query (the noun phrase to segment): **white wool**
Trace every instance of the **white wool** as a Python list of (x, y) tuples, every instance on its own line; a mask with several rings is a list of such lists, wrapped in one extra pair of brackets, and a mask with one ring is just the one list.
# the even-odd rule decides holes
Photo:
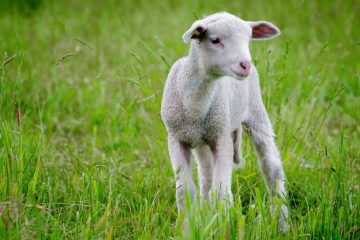
[[(190, 154), (192, 150), (198, 163), (200, 188), (200, 195), (205, 199), (210, 199), (210, 190), (214, 191), (220, 198), (227, 198), (232, 202), (231, 177), (234, 163), (243, 164), (240, 147), (241, 143), (242, 126), (245, 125), (249, 131), (254, 146), (259, 156), (259, 164), (271, 195), (277, 193), (285, 200), (286, 193), (284, 183), (285, 177), (280, 156), (273, 138), (274, 134), (268, 115), (262, 101), (260, 90), (259, 79), (255, 66), (251, 64), (251, 57), (249, 49), (249, 40), (254, 39), (270, 39), (280, 34), (279, 29), (271, 23), (263, 21), (257, 22), (248, 22), (228, 13), (217, 13), (200, 20), (196, 21), (182, 37), (185, 42), (192, 40), (189, 55), (180, 59), (172, 66), (166, 82), (162, 103), (161, 114), (168, 133), (168, 143), (170, 156), (176, 178), (176, 189), (177, 201), (179, 212), (184, 208), (184, 191), (187, 187), (193, 196), (197, 191), (191, 175)], [(284, 233), (286, 229), (287, 208), (283, 204), (280, 216), (280, 228)], [(249, 67), (244, 67), (247, 62)]]

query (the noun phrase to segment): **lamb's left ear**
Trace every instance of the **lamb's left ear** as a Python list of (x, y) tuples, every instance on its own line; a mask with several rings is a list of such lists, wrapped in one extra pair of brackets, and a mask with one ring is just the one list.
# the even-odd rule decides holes
[(207, 30), (207, 26), (204, 24), (202, 20), (197, 20), (199, 21), (195, 21), (189, 29), (184, 33), (182, 37), (184, 42), (186, 43), (190, 41), (192, 39), (198, 39), (202, 38), (205, 34)]
[(252, 34), (251, 38), (255, 40), (265, 40), (274, 38), (280, 35), (281, 33), (278, 27), (271, 23), (266, 21), (262, 21), (252, 22), (249, 21), (248, 23), (252, 29)]

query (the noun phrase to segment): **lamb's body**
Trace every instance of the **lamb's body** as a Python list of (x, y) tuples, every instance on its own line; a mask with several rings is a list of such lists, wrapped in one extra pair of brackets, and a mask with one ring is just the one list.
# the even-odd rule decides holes
[(189, 59), (183, 58), (176, 62), (170, 72), (165, 88), (162, 109), (162, 115), (170, 134), (176, 137), (181, 141), (193, 147), (202, 144), (214, 144), (221, 134), (224, 132), (232, 133), (241, 127), (242, 123), (248, 116), (250, 79), (257, 79), (255, 70), (247, 80), (241, 81), (236, 80), (229, 77), (222, 77), (215, 81), (211, 79), (200, 82), (193, 78), (197, 75), (196, 70), (190, 69), (188, 64)]
[[(237, 65), (229, 70), (228, 65), (240, 58), (250, 58), (243, 46), (237, 44), (231, 36), (244, 42), (246, 34), (250, 34), (247, 23), (227, 13), (213, 15), (204, 19), (204, 23), (197, 21), (189, 31), (192, 39), (197, 30), (202, 32), (196, 35), (197, 41), (192, 41), (189, 55), (177, 61), (171, 69), (166, 84), (163, 97), (161, 112), (162, 117), (168, 132), (168, 146), (174, 172), (176, 176), (177, 201), (179, 212), (184, 208), (183, 196), (186, 187), (194, 196), (196, 188), (191, 175), (190, 152), (192, 148), (198, 164), (201, 197), (210, 199), (209, 193), (212, 188), (222, 198), (228, 198), (232, 202), (231, 183), (231, 178), (233, 163), (240, 163), (242, 159), (240, 149), (242, 129), (242, 125), (246, 125), (249, 129), (251, 138), (259, 157), (259, 164), (266, 180), (271, 194), (277, 193), (285, 199), (284, 175), (281, 160), (273, 138), (273, 130), (261, 98), (258, 74), (253, 64), (245, 67), (242, 61), (240, 64), (243, 69), (236, 69)], [(199, 37), (206, 31), (209, 37), (222, 30), (219, 26), (226, 27), (231, 26), (226, 31), (234, 31), (233, 35), (227, 34), (226, 44), (233, 45), (230, 49), (224, 45), (214, 49), (207, 41), (205, 36)], [(283, 220), (287, 217), (287, 208), (283, 204), (280, 216), (280, 227), (283, 232), (286, 228), (286, 224)], [(245, 53), (241, 54), (232, 54), (237, 47)], [(222, 51), (223, 55), (216, 55), (218, 51)], [(238, 24), (243, 28), (237, 29)], [(211, 29), (218, 29), (212, 33)]]

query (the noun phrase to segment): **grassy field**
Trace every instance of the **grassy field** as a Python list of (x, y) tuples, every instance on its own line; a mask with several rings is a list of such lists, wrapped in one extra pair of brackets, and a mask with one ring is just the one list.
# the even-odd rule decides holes
[[(170, 239), (174, 238), (197, 239), (335, 239), (360, 239), (360, 198), (359, 194), (360, 146), (360, 5), (358, 1), (221, 1), (217, 0), (199, 1), (130, 1), (31, 1), (27, 4), (20, 0), (12, 1), (0, 2), (0, 239)], [(165, 129), (160, 118), (160, 105), (164, 83), (170, 66), (176, 59), (187, 54), (188, 46), (182, 43), (181, 36), (194, 20), (204, 15), (225, 10), (249, 20), (270, 20), (282, 29), (282, 36), (271, 41), (255, 42), (251, 45), (252, 55), (261, 77), (263, 99), (273, 123), (287, 178), (290, 231), (284, 236), (276, 234), (276, 220), (268, 212), (269, 198), (256, 162), (256, 156), (246, 135), (242, 147), (246, 162), (245, 169), (234, 171), (233, 184), (235, 204), (228, 212), (220, 203), (201, 207), (195, 204), (189, 209), (190, 228), (182, 234), (180, 224), (176, 224), (175, 183), (167, 150)]]

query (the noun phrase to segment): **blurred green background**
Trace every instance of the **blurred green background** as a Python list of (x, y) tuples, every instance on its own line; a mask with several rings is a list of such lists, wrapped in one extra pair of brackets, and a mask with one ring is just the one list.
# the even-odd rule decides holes
[[(359, 194), (360, 99), (359, 95), (360, 75), (360, 5), (358, 1), (229, 1), (210, 0), (206, 1), (140, 1), (103, 1), (5, 0), (0, 3), (0, 239), (158, 239), (181, 238), (204, 239), (269, 239), (280, 238), (355, 239), (360, 237)], [(287, 180), (290, 231), (284, 236), (276, 234), (276, 223), (267, 212), (269, 200), (249, 139), (245, 136), (242, 148), (246, 161), (245, 169), (234, 171), (233, 188), (236, 204), (231, 210), (231, 218), (200, 212), (191, 216), (195, 222), (188, 234), (184, 234), (176, 223), (175, 184), (167, 150), (165, 129), (160, 118), (160, 106), (163, 88), (168, 71), (173, 62), (187, 54), (188, 46), (182, 43), (181, 36), (195, 19), (218, 11), (228, 11), (246, 20), (267, 20), (277, 25), (283, 33), (280, 37), (270, 41), (252, 42), (251, 47), (252, 56), (260, 74), (263, 99), (277, 134), (276, 140), (283, 159)]]

